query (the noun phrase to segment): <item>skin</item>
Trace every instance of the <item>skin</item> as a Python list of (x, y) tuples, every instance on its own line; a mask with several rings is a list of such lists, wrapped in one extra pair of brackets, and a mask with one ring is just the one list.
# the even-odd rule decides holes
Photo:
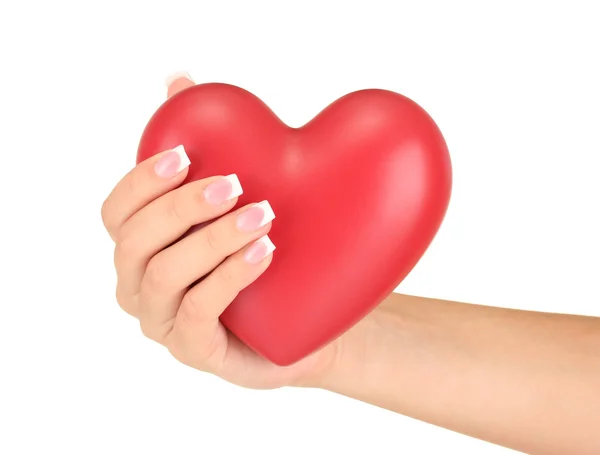
[[(255, 265), (244, 260), (244, 252), (271, 229), (271, 222), (251, 233), (237, 230), (234, 219), (249, 206), (232, 211), (237, 198), (215, 207), (204, 200), (203, 189), (221, 176), (181, 185), (188, 169), (168, 178), (158, 177), (153, 166), (167, 151), (137, 165), (116, 185), (102, 206), (102, 220), (115, 245), (118, 305), (138, 319), (144, 335), (162, 345), (180, 362), (244, 387), (265, 389), (289, 386), (321, 388), (477, 438), (520, 451), (537, 454), (600, 454), (600, 318), (522, 311), (393, 294), (351, 330), (315, 354), (291, 366), (279, 368), (255, 354), (220, 325), (218, 317), (235, 298), (238, 292), (251, 284), (271, 265), (272, 253)], [(168, 86), (168, 97), (195, 83), (182, 76)], [(192, 226), (219, 217), (217, 221), (177, 241)]]

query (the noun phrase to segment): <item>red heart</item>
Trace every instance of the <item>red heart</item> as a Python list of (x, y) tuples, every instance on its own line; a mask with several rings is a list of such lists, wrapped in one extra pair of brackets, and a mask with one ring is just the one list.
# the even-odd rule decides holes
[(138, 163), (161, 151), (183, 144), (192, 162), (186, 182), (216, 175), (238, 174), (244, 190), (237, 206), (268, 199), (277, 217), (269, 235), (277, 247), (271, 265), (261, 277), (242, 292), (221, 316), (222, 323), (253, 350), (278, 365), (289, 365), (312, 353), (349, 329), (393, 291), (419, 261), (439, 229), (449, 204), (452, 180), (451, 164), (445, 141), (436, 124), (422, 108), (404, 96), (385, 90), (362, 90), (347, 95), (334, 102), (301, 128), (289, 128), (257, 97), (239, 87), (214, 83), (198, 85), (184, 90), (165, 102), (151, 118), (142, 135), (137, 156)]

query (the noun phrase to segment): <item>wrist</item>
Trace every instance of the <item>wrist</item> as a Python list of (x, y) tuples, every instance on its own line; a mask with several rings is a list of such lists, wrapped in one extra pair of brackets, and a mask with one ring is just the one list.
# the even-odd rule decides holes
[(404, 329), (406, 322), (398, 310), (400, 301), (403, 296), (396, 294), (391, 294), (385, 301), (347, 333), (334, 342), (330, 362), (317, 379), (315, 386), (322, 389), (359, 398), (365, 394), (369, 394), (377, 390), (385, 379), (393, 374), (398, 365), (395, 357), (398, 353), (398, 347), (404, 345), (407, 333)]

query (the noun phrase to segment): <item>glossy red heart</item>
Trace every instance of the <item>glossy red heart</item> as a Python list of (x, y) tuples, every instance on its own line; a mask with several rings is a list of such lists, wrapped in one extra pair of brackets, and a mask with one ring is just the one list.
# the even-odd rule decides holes
[(300, 129), (287, 126), (257, 97), (239, 87), (214, 83), (194, 86), (179, 93), (164, 103), (151, 118), (143, 133), (138, 150), (137, 163), (163, 150), (183, 144), (192, 161), (186, 182), (216, 175), (237, 174), (244, 189), (237, 206), (268, 199), (276, 215), (269, 236), (277, 247), (271, 265), (261, 277), (242, 292), (221, 316), (222, 323), (234, 334), (256, 352), (278, 365), (289, 365), (312, 353), (340, 335), (360, 320), (394, 290), (421, 258), (440, 227), (449, 203), (452, 179), (450, 158), (443, 136), (430, 116), (413, 101), (396, 93), (377, 89), (357, 91), (338, 99)]

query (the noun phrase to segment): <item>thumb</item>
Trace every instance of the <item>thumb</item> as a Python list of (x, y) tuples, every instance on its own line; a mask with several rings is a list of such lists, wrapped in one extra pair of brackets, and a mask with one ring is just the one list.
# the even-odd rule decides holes
[(167, 87), (167, 98), (169, 98), (181, 91), (194, 85), (195, 84), (191, 77), (187, 72), (180, 71), (170, 75), (170, 76), (166, 78), (165, 83)]

